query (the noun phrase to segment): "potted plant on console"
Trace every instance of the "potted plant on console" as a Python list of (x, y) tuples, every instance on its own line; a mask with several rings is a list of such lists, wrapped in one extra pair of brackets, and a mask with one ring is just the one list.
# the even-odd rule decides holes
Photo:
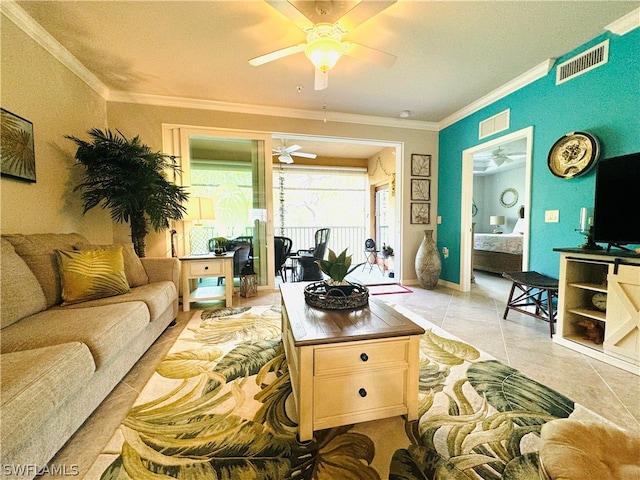
[(321, 271), (330, 278), (320, 282), (315, 282), (305, 287), (305, 299), (308, 304), (321, 308), (332, 309), (341, 309), (360, 308), (367, 304), (368, 298), (368, 290), (362, 285), (346, 281), (345, 277), (364, 263), (352, 266), (352, 255), (347, 255), (347, 248), (338, 255), (328, 248), (328, 259), (315, 260)]
[(361, 263), (351, 267), (352, 261), (352, 255), (347, 255), (347, 248), (337, 256), (334, 251), (328, 248), (328, 259), (315, 260), (322, 272), (330, 278), (325, 281), (330, 290), (335, 289), (340, 291), (346, 295), (350, 295), (354, 288), (354, 284), (344, 280), (347, 275), (363, 264)]

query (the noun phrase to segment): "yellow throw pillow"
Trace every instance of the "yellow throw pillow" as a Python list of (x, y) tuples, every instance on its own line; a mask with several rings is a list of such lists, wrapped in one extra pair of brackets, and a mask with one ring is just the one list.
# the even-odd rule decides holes
[(126, 293), (130, 291), (124, 269), (122, 246), (111, 249), (83, 250), (66, 251), (57, 250), (62, 288), (63, 305), (67, 305)]

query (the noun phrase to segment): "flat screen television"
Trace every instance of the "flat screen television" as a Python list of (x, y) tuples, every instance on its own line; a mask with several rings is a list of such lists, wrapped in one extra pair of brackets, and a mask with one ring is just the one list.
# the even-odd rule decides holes
[(594, 241), (598, 243), (607, 243), (609, 248), (613, 246), (624, 248), (623, 246), (629, 244), (640, 244), (640, 152), (606, 159), (598, 161), (596, 172), (593, 235)]

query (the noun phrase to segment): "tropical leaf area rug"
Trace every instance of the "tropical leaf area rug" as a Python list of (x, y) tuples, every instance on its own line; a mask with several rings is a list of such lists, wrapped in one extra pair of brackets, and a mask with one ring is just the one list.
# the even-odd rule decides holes
[[(564, 396), (532, 380), (434, 326), (428, 327), (421, 341), (419, 421), (407, 422), (398, 417), (318, 431), (311, 442), (301, 443), (296, 440), (297, 424), (288, 368), (281, 341), (280, 306), (198, 311), (145, 387), (103, 455), (86, 478), (109, 480), (183, 479), (188, 480), (266, 479), (369, 480), (388, 478), (393, 480), (458, 479), (539, 479), (537, 453), (540, 428), (546, 422), (559, 417), (597, 417)], [(415, 314), (397, 307), (406, 317)]]

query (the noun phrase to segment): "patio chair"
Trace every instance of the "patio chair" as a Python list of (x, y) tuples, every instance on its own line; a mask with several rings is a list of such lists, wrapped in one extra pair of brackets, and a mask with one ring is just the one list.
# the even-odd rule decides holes
[(374, 266), (377, 266), (381, 273), (384, 275), (383, 271), (378, 263), (377, 258), (379, 251), (377, 249), (375, 241), (371, 238), (368, 238), (365, 242), (364, 254), (365, 254), (366, 261), (363, 265), (363, 273), (368, 266), (370, 274)]
[(275, 236), (274, 237), (275, 265), (275, 272), (276, 276), (280, 275), (281, 279), (285, 282), (287, 281), (285, 265), (289, 256), (290, 256), (293, 242), (289, 237)]
[(299, 267), (299, 273), (298, 278), (302, 281), (317, 281), (323, 279), (322, 273), (319, 267), (315, 262), (320, 259), (323, 259), (326, 251), (327, 245), (330, 235), (330, 228), (323, 228), (315, 231), (315, 246), (306, 250), (298, 250), (297, 255), (300, 257), (298, 261)]

